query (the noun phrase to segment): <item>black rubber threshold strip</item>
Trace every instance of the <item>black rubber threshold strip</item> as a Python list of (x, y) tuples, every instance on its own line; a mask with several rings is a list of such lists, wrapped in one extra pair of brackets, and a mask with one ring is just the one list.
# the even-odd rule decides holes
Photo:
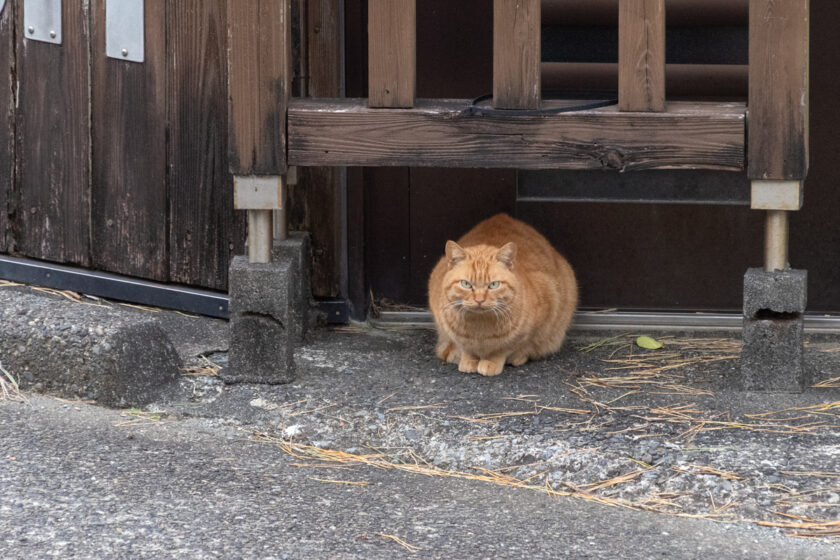
[(166, 308), (202, 315), (220, 318), (228, 318), (228, 298), (227, 294), (153, 282), (122, 276), (21, 258), (16, 258), (0, 255), (0, 279), (26, 284), (76, 292), (103, 298), (155, 307)]

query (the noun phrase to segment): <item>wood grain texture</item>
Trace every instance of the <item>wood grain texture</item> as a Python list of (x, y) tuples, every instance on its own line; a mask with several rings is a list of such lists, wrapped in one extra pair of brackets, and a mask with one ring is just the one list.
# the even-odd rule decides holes
[(169, 267), (172, 281), (192, 284), (223, 290), (227, 289), (227, 270), (233, 255), (244, 251), (246, 213), (233, 211), (233, 180), (227, 166), (228, 129), (226, 97), (226, 23), (225, 0), (169, 0), (169, 69), (168, 111), (172, 123), (169, 146), (170, 178), (170, 226), (169, 235), (170, 257)]
[[(25, 39), (22, 32), (17, 34), (18, 113), (16, 123), (16, 212), (15, 225), (18, 251), (33, 258), (84, 265), (90, 264), (90, 108), (89, 4), (87, 0), (64, 0), (62, 9), (63, 27), (63, 44), (59, 46)], [(22, 29), (22, 10), (16, 10), (17, 29)]]
[(367, 220), (364, 243), (366, 260), (365, 267), (369, 290), (376, 302), (380, 301), (383, 296), (393, 301), (400, 302), (408, 301), (412, 281), (410, 228), (410, 170), (402, 167), (390, 168), (363, 169), (365, 179), (364, 210)]
[(495, 108), (512, 109), (539, 109), (541, 98), (540, 63), (541, 59), (541, 11), (540, 0), (494, 0), (493, 84), (493, 103)]
[[(292, 228), (309, 231), (311, 235), (313, 258), (310, 282), (313, 295), (320, 298), (333, 298), (341, 295), (343, 242), (342, 169), (333, 167), (308, 167), (299, 169), (299, 184), (292, 189), (291, 198), (294, 206)], [(308, 92), (313, 97), (338, 97), (342, 94), (341, 75), (341, 0), (309, 0), (306, 31)]]
[(665, 0), (622, 0), (619, 4), (619, 109), (623, 111), (665, 111)]
[(14, 136), (15, 124), (15, 108), (12, 84), (12, 78), (15, 66), (14, 55), (14, 36), (13, 32), (15, 5), (8, 1), (6, 7), (0, 15), (0, 122), (4, 123), (0, 127), (0, 252), (7, 252), (12, 250), (14, 243), (10, 218), (12, 210), (11, 202), (14, 178), (15, 144)]
[(240, 175), (278, 175), (286, 172), (285, 149), (285, 111), (291, 87), (292, 62), (291, 57), (291, 17), (290, 0), (228, 0), (227, 5), (228, 27), (229, 131), (230, 166), (232, 173)]
[(415, 99), (416, 83), (416, 0), (368, 0), (369, 96), (369, 107), (412, 107)]
[(664, 113), (620, 113), (615, 106), (596, 109), (539, 116), (469, 115), (464, 112), (471, 102), (463, 100), (418, 100), (415, 110), (370, 110), (362, 99), (338, 99), (333, 100), (293, 100), (289, 110), (289, 160), (292, 165), (339, 165), (514, 168), (533, 169), (614, 169), (625, 170), (666, 168), (739, 170), (744, 168), (745, 106), (738, 103), (672, 103)]
[(805, 179), (808, 170), (809, 131), (809, 0), (750, 0), (749, 118), (749, 176), (754, 179), (777, 180)]
[(104, 0), (96, 0), (93, 4), (91, 31), (92, 49), (92, 162), (91, 209), (92, 261), (95, 268), (162, 281), (168, 280), (167, 238), (168, 234), (166, 152), (166, 0), (146, 0), (144, 17), (146, 26), (145, 59), (144, 63), (133, 63), (106, 57), (106, 12)]

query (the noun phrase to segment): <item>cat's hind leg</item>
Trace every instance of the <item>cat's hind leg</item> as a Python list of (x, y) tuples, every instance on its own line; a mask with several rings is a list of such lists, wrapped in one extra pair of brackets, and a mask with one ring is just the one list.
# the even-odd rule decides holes
[(448, 339), (445, 335), (439, 333), (438, 342), (436, 348), (436, 355), (442, 360), (448, 363), (457, 364), (460, 360), (460, 354), (454, 342)]
[(525, 350), (520, 349), (515, 352), (509, 357), (508, 361), (512, 366), (517, 367), (524, 365), (528, 361), (529, 357), (529, 353)]

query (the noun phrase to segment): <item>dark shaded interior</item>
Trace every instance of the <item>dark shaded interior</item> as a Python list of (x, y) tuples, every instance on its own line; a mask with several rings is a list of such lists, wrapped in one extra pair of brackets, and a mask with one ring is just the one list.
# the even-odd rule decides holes
[[(516, 173), (512, 170), (397, 169), (367, 169), (349, 174), (350, 208), (363, 208), (363, 232), (355, 235), (363, 241), (363, 265), (350, 270), (355, 282), (354, 303), (358, 309), (368, 294), (403, 304), (425, 305), (427, 277), (448, 239), (457, 238), (478, 221), (499, 212), (509, 212), (539, 229), (575, 266), (582, 289), (582, 306), (589, 308), (619, 308), (623, 310), (741, 310), (743, 275), (748, 268), (762, 265), (764, 215), (745, 206), (584, 202), (553, 202), (517, 200)], [(791, 217), (791, 265), (809, 270), (809, 311), (840, 312), (840, 273), (836, 264), (840, 248), (840, 231), (835, 222), (834, 209), (840, 206), (840, 172), (832, 164), (838, 147), (836, 102), (840, 84), (840, 39), (832, 27), (840, 18), (840, 3), (824, 0), (811, 2), (811, 171), (805, 187), (805, 208)], [(492, 3), (480, 0), (425, 0), (418, 12), (417, 96), (472, 98), (492, 90)], [(668, 62), (746, 64), (746, 27), (669, 28)], [(613, 28), (557, 27), (546, 30), (543, 59), (594, 62), (615, 60), (617, 34)], [(348, 0), (347, 70), (348, 96), (365, 96), (366, 46), (350, 43), (364, 35), (364, 1)], [(644, 192), (645, 174), (627, 174), (619, 179)], [(586, 173), (574, 177), (585, 191)], [(727, 188), (712, 183), (712, 191)]]

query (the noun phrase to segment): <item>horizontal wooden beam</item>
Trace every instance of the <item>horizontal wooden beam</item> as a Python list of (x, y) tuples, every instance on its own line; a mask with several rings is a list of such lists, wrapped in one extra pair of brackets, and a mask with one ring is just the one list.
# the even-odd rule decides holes
[[(490, 114), (473, 114), (468, 100), (419, 99), (413, 109), (369, 109), (365, 99), (293, 99), (288, 113), (289, 165), (312, 166), (406, 166), (546, 169), (712, 169), (737, 171), (744, 169), (745, 106), (741, 103), (709, 103), (673, 102), (666, 112), (652, 113), (619, 112), (615, 106), (561, 113), (530, 115), (494, 111)], [(569, 102), (544, 101), (545, 110)]]

